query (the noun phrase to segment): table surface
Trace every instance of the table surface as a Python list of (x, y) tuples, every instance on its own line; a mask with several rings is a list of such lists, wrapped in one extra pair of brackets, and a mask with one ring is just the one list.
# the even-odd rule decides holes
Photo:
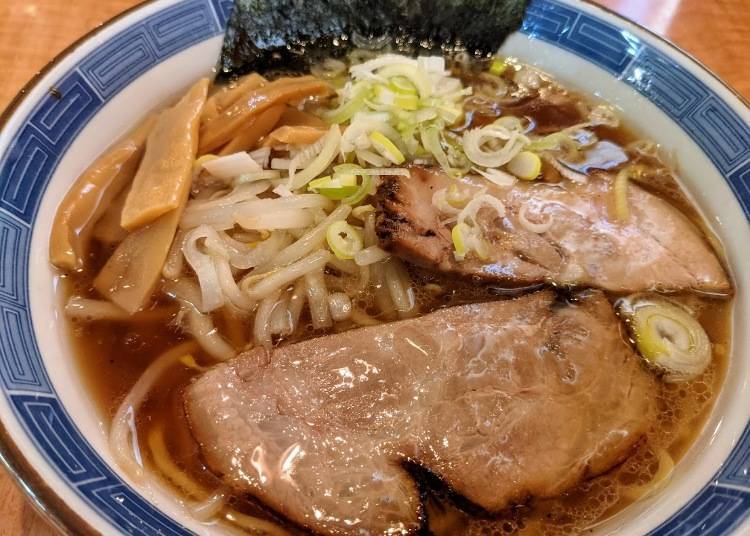
[[(594, 0), (668, 38), (696, 57), (747, 98), (750, 99), (750, 54), (750, 12), (747, 8), (747, 0)], [(53, 57), (76, 39), (118, 13), (137, 4), (141, 0), (29, 0), (22, 2), (2, 1), (0, 11), (0, 110), (4, 108), (27, 81)], [(46, 523), (27, 502), (10, 477), (0, 468), (0, 535), (43, 535), (53, 533)]]

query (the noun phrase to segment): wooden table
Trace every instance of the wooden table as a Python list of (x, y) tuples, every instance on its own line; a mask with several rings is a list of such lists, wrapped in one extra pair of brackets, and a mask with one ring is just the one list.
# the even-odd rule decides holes
[[(594, 0), (644, 25), (660, 35), (664, 35), (692, 54), (734, 87), (740, 93), (750, 100), (750, 12), (747, 8), (747, 0)], [(140, 0), (0, 0), (0, 92), (0, 109), (4, 108), (30, 77), (70, 43), (112, 16), (139, 3)], [(39, 535), (52, 533), (45, 522), (26, 501), (9, 476), (0, 468), (0, 535)]]

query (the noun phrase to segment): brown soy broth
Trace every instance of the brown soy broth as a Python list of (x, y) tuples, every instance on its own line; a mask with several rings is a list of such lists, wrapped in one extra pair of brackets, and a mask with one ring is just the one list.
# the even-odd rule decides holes
[[(658, 469), (658, 462), (655, 451), (663, 448), (676, 464), (690, 447), (701, 430), (712, 409), (712, 404), (722, 385), (728, 362), (728, 343), (730, 336), (731, 302), (723, 300), (687, 295), (670, 297), (698, 311), (698, 317), (713, 344), (713, 362), (702, 376), (690, 382), (672, 384), (660, 383), (659, 414), (648, 433), (624, 462), (602, 475), (584, 481), (574, 488), (556, 498), (531, 500), (527, 504), (509, 509), (497, 516), (474, 512), (469, 513), (457, 506), (445, 490), (432, 491), (428, 494), (426, 509), (430, 531), (437, 536), (460, 534), (483, 536), (516, 534), (521, 535), (566, 535), (582, 533), (588, 528), (615, 515), (638, 499)], [(615, 302), (618, 296), (610, 296), (611, 301)]]
[[(623, 509), (638, 498), (632, 492), (645, 486), (658, 469), (656, 451), (663, 449), (676, 461), (688, 450), (705, 423), (724, 378), (730, 350), (731, 300), (688, 294), (671, 296), (695, 311), (713, 344), (714, 362), (698, 380), (680, 384), (660, 384), (660, 411), (648, 435), (627, 460), (605, 474), (586, 481), (557, 498), (531, 501), (493, 517), (473, 509), (468, 513), (457, 505), (445, 490), (426, 488), (427, 527), (437, 536), (452, 534), (575, 534)], [(109, 423), (121, 400), (152, 361), (187, 338), (173, 321), (161, 323), (77, 322), (66, 320), (78, 366), (84, 383), (104, 421)], [(171, 461), (201, 488), (212, 491), (222, 484), (204, 465), (197, 445), (191, 435), (182, 403), (184, 389), (200, 372), (185, 365), (162, 377), (137, 415), (139, 444), (146, 447), (153, 431), (162, 432)], [(508, 289), (453, 278), (410, 267), (420, 311), (426, 313), (440, 308), (469, 303), (508, 299), (536, 288)], [(704, 230), (705, 226), (696, 209), (682, 193), (672, 174), (656, 159), (645, 159), (644, 164), (663, 170), (658, 183), (644, 186), (674, 205)], [(97, 298), (90, 283), (111, 252), (110, 246), (94, 245), (87, 272), (61, 278), (63, 294)], [(214, 320), (221, 331), (238, 351), (243, 349), (251, 338), (252, 326), (250, 319), (216, 314)], [(628, 128), (595, 127), (596, 136), (624, 147), (639, 138)], [(234, 496), (230, 506), (243, 513), (283, 523), (252, 500)], [(312, 330), (308, 313), (303, 311), (299, 330), (286, 340), (275, 340), (276, 344), (287, 344), (326, 334)], [(488, 123), (497, 117), (498, 109), (467, 114), (466, 126)], [(371, 289), (357, 304), (364, 310), (374, 312), (374, 294)], [(190, 492), (166, 478), (177, 494), (187, 500), (197, 500)], [(160, 473), (158, 461), (144, 448), (144, 457), (155, 473)], [(198, 350), (192, 357), (201, 365), (208, 366), (214, 361)], [(326, 275), (330, 287), (347, 286), (332, 272)], [(353, 323), (342, 323), (331, 331), (351, 330)], [(533, 119), (542, 126), (547, 119), (542, 115)], [(613, 305), (620, 296), (608, 295)], [(284, 525), (287, 530), (296, 534), (297, 529)], [(395, 320), (381, 315), (381, 321)]]
[[(108, 425), (122, 400), (148, 366), (162, 354), (187, 339), (174, 323), (162, 324), (107, 322), (82, 323), (65, 320), (68, 325), (74, 355), (84, 383), (101, 417)], [(191, 435), (182, 400), (185, 387), (201, 373), (186, 366), (176, 366), (159, 379), (158, 389), (151, 390), (136, 417), (136, 425), (141, 453), (149, 467), (157, 474), (162, 473), (148, 446), (150, 434), (157, 429), (162, 433), (172, 462), (196, 484), (206, 490), (217, 490), (222, 484), (203, 463), (198, 446)], [(271, 520), (281, 525), (291, 534), (301, 533), (257, 503), (245, 497), (232, 497), (229, 502), (231, 508), (243, 514)], [(62, 282), (67, 295), (86, 295), (95, 297), (91, 287), (92, 273), (66, 277)], [(193, 501), (201, 499), (168, 478), (161, 478), (184, 500)], [(215, 361), (199, 349), (192, 356), (198, 364), (208, 366)], [(243, 328), (249, 333), (253, 327), (244, 321)], [(221, 326), (222, 318), (216, 318), (217, 325)]]
[[(645, 485), (657, 469), (653, 448), (665, 448), (676, 463), (689, 448), (710, 413), (712, 402), (722, 383), (729, 355), (731, 301), (690, 295), (677, 295), (671, 297), (697, 311), (699, 319), (713, 344), (714, 358), (709, 370), (700, 378), (685, 384), (661, 384), (661, 413), (648, 437), (624, 463), (605, 474), (586, 481), (556, 499), (536, 500), (494, 517), (475, 512), (467, 513), (456, 505), (448, 494), (440, 490), (429, 490), (427, 494), (428, 527), (437, 536), (452, 534), (575, 534), (601, 519), (609, 518), (633, 502), (634, 498), (627, 494), (626, 488)], [(176, 327), (107, 322), (90, 324), (70, 323), (70, 331), (83, 377), (103, 417), (108, 421), (124, 395), (148, 365), (160, 354), (185, 339)], [(139, 445), (148, 445), (148, 435), (155, 428), (161, 428), (173, 462), (197, 483), (207, 489), (217, 489), (221, 484), (204, 465), (197, 446), (190, 433), (182, 403), (183, 388), (200, 372), (184, 367), (179, 367), (160, 381), (159, 389), (151, 393), (138, 415)], [(422, 313), (466, 303), (508, 299), (525, 290), (473, 284), (412, 268), (410, 273), (418, 288), (416, 295)], [(278, 520), (254, 501), (235, 496), (231, 506), (244, 514)], [(303, 316), (300, 332), (284, 344), (324, 334), (312, 331), (307, 320)], [(198, 363), (209, 364), (213, 361), (199, 351), (194, 357)], [(179, 495), (190, 498), (189, 492), (171, 484)], [(152, 467), (156, 465), (145, 448), (145, 456)], [(613, 294), (610, 298), (613, 303), (619, 298)]]

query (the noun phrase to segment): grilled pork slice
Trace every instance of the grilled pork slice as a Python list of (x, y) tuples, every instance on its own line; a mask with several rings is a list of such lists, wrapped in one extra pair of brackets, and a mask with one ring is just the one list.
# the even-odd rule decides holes
[(558, 303), (551, 292), (543, 291), (512, 300), (454, 307), (413, 319), (330, 335), (267, 352), (259, 347), (211, 370), (188, 387), (184, 400), (191, 428), (207, 466), (235, 490), (250, 494), (296, 523), (321, 534), (405, 534), (419, 530), (421, 507), (417, 487), (401, 464), (407, 461), (425, 466), (463, 497), (492, 513), (531, 496), (553, 497), (586, 477), (603, 472), (624, 459), (653, 418), (656, 383), (621, 337), (612, 307), (600, 292), (592, 291), (573, 305)]
[[(433, 202), (435, 192), (454, 184), (464, 192), (474, 192), (490, 183), (469, 178), (455, 181), (441, 173), (413, 167), (410, 177), (388, 177), (378, 189), (379, 212), (377, 230), (384, 248), (415, 264), (426, 268), (493, 281), (522, 285), (546, 282), (594, 287), (619, 292), (690, 289), (720, 293), (732, 292), (729, 280), (716, 255), (697, 228), (680, 212), (667, 202), (633, 183), (628, 186), (629, 220), (623, 224), (612, 216), (612, 177), (602, 173), (594, 175), (583, 185), (568, 181), (559, 184), (519, 181), (512, 187), (503, 188), (492, 186), (489, 193), (504, 202), (507, 214), (502, 218), (488, 208), (480, 211), (480, 223), (490, 248), (485, 261), (471, 255), (461, 262), (455, 261), (450, 226)], [(527, 222), (543, 223), (550, 219), (552, 225), (543, 232), (534, 232), (522, 224), (519, 215), (522, 209)]]

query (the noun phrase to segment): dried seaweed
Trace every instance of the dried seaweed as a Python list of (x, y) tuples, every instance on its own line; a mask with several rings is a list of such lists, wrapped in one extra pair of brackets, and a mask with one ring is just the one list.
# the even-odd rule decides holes
[(410, 54), (427, 51), (445, 53), (466, 52), (473, 56), (485, 56), (496, 51), (508, 35), (520, 27), (527, 0), (412, 0), (236, 0), (226, 33), (219, 66), (219, 79), (225, 79), (250, 72), (298, 72), (306, 70), (310, 64), (324, 57), (340, 57), (353, 47), (377, 50), (393, 50)]

